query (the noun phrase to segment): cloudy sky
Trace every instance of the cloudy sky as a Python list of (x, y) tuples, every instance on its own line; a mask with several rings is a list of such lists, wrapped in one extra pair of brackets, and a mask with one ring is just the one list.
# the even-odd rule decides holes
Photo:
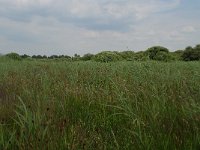
[(172, 51), (179, 49), (182, 49), (189, 45), (194, 46), (200, 43), (200, 0), (0, 0), (0, 53), (16, 52), (22, 54), (26, 53), (30, 55), (37, 54), (45, 55), (60, 54), (72, 55), (76, 53), (80, 54), (91, 53), (96, 53), (103, 50), (125, 50), (129, 49), (137, 51), (146, 49), (149, 47), (156, 45), (161, 45), (167, 47)]

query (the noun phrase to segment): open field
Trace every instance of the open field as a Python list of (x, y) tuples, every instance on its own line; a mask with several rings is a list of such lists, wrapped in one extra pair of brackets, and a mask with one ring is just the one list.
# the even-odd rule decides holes
[(200, 149), (200, 62), (156, 62), (152, 61), (142, 62), (126, 61), (110, 63), (101, 63), (89, 61), (84, 62), (80, 61), (75, 62), (30, 60), (16, 61), (4, 58), (0, 58), (0, 149), (59, 149), (68, 149), (72, 150), (79, 149), (137, 149), (142, 149), (146, 150), (151, 149), (182, 149), (189, 150)]

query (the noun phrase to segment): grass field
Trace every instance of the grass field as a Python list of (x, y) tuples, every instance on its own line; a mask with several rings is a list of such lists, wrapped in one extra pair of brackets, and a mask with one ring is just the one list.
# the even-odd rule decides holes
[(0, 58), (0, 149), (22, 149), (26, 150), (47, 149), (67, 149), (71, 150), (84, 149), (89, 150), (100, 149), (118, 149), (122, 150), (129, 149), (159, 150), (172, 149), (190, 150), (200, 149), (200, 62), (170, 62), (166, 63), (162, 62), (125, 62), (105, 63), (89, 62), (41, 61), (33, 61), (29, 60), (17, 61)]

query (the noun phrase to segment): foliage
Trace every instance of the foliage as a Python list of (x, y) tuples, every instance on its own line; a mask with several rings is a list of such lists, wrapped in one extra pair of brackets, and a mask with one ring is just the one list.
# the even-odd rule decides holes
[(182, 56), (184, 52), (184, 50), (177, 50), (173, 52), (171, 52), (171, 54), (174, 58), (176, 60), (180, 60), (178, 61), (183, 60), (182, 58)]
[(74, 54), (74, 56), (72, 58), (73, 61), (77, 61), (81, 60), (81, 56), (77, 54)]
[(47, 57), (46, 55), (41, 56), (43, 55), (33, 55), (32, 58), (39, 59), (71, 59), (71, 57), (67, 55), (52, 55)]
[(123, 52), (119, 52), (119, 54), (124, 60), (128, 60), (129, 61), (134, 60), (135, 56), (135, 52), (133, 51), (121, 51)]
[(16, 60), (21, 60), (21, 58), (19, 54), (15, 53), (11, 52), (13, 53), (8, 53), (6, 56), (11, 59)]
[(168, 53), (161, 51), (159, 52), (158, 52), (154, 58), (154, 60), (161, 61), (165, 61), (165, 62), (169, 61), (180, 60), (180, 58), (179, 58), (175, 55), (172, 54), (174, 53)]
[(195, 45), (197, 46), (193, 48), (191, 47), (187, 47), (183, 53), (182, 55), (182, 59), (185, 61), (189, 61), (200, 60), (200, 45)]
[(149, 58), (148, 54), (142, 51), (138, 51), (140, 52), (135, 53), (134, 60), (139, 61), (145, 61), (149, 60)]
[(156, 46), (152, 47), (148, 49), (147, 50), (146, 52), (151, 60), (166, 61), (167, 57), (168, 58), (167, 54), (168, 56), (169, 50), (167, 48), (159, 46)]
[(93, 57), (93, 61), (94, 60), (98, 62), (111, 62), (118, 61), (123, 59), (119, 54), (118, 52), (104, 51), (102, 52), (101, 52), (97, 54)]
[(44, 57), (41, 55), (33, 55), (32, 58), (39, 59), (47, 58), (44, 56)]
[(27, 58), (31, 57), (30, 56), (26, 54), (19, 56), (24, 59)]
[(89, 53), (84, 55), (81, 57), (81, 61), (82, 60), (86, 61), (91, 60), (94, 55)]
[[(200, 60), (200, 44), (195, 46), (194, 48), (190, 46), (186, 47), (185, 50), (179, 50), (172, 52), (168, 52), (170, 51), (166, 48), (161, 46), (154, 46), (150, 48), (149, 48), (145, 51), (138, 51), (140, 52), (129, 51), (131, 50), (119, 52), (115, 51), (104, 51), (99, 53), (95, 55), (88, 53), (84, 55), (81, 57), (80, 55), (76, 54), (75, 53), (73, 57), (71, 57), (67, 55), (52, 55), (48, 57), (45, 55), (33, 55), (32, 58), (37, 59), (45, 59), (44, 61), (46, 61), (46, 59), (60, 60), (80, 61), (83, 60), (83, 61), (94, 60), (100, 62), (108, 62), (125, 60), (130, 61), (146, 61), (150, 60), (163, 61), (179, 61), (183, 60), (188, 61), (196, 60)], [(20, 56), (22, 57), (20, 58), (27, 58), (31, 57), (25, 54)], [(16, 56), (11, 56), (14, 57)]]
[(71, 57), (67, 55), (52, 55), (47, 58), (49, 59), (61, 59), (59, 58), (63, 59), (67, 59), (67, 60), (71, 59)]
[(64, 58), (67, 59), (71, 59), (71, 57), (67, 55), (64, 55)]

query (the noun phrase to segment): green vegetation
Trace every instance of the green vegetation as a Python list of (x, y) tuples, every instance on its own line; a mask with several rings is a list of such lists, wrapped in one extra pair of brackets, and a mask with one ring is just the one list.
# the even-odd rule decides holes
[(119, 55), (125, 60), (131, 61), (135, 60), (135, 55), (134, 51), (122, 51), (124, 52), (120, 52)]
[(159, 46), (156, 46), (149, 48), (146, 52), (150, 59), (152, 60), (156, 60), (163, 61), (161, 60), (166, 61), (167, 59), (167, 58), (169, 51), (167, 48)]
[(26, 59), (30, 60), (33, 59), (37, 59), (42, 60), (40, 59), (49, 60), (53, 59), (56, 60), (61, 60), (66, 61), (64, 60), (71, 61), (88, 61), (92, 60), (98, 62), (104, 62), (104, 63), (120, 61), (147, 61), (151, 60), (158, 61), (162, 61), (166, 62), (173, 61), (196, 61), (200, 60), (200, 45), (196, 45), (194, 48), (190, 46), (186, 47), (185, 50), (177, 50), (173, 52), (170, 52), (167, 48), (160, 46), (154, 46), (150, 48), (149, 48), (145, 51), (140, 51), (136, 52), (132, 51), (131, 50), (118, 52), (119, 51), (103, 51), (99, 53), (95, 54), (91, 54), (89, 53), (85, 54), (81, 57), (80, 55), (76, 54), (75, 53), (73, 57), (66, 55), (53, 55), (49, 56), (43, 55), (36, 55), (30, 56), (26, 54), (20, 55), (16, 53), (10, 53), (6, 55), (9, 58), (16, 60)]
[(15, 60), (21, 60), (22, 59), (19, 54), (15, 53), (10, 53), (6, 55), (8, 58)]
[(97, 54), (93, 57), (93, 61), (94, 60), (98, 62), (113, 62), (117, 61), (122, 60), (122, 58), (119, 54), (118, 52), (104, 51), (102, 52), (101, 52)]
[[(45, 61), (38, 59), (23, 59), (23, 61), (18, 61), (5, 57), (0, 57), (0, 149), (34, 149), (67, 149), (71, 150), (80, 149), (140, 149), (169, 149), (192, 150), (200, 148), (200, 61), (191, 62), (177, 61), (172, 62), (140, 61), (123, 61), (107, 63), (102, 63), (91, 61), (62, 61), (55, 61), (55, 59), (49, 59)], [(146, 53), (141, 52), (136, 54), (138, 60), (146, 57)], [(76, 55), (76, 59), (80, 58)]]
[(94, 55), (89, 53), (82, 56), (84, 57), (80, 58), (82, 59), (80, 60), (87, 61), (91, 60)]
[(197, 46), (193, 48), (191, 47), (187, 47), (183, 53), (182, 58), (184, 59), (182, 60), (189, 61), (200, 60), (200, 45), (195, 45)]

